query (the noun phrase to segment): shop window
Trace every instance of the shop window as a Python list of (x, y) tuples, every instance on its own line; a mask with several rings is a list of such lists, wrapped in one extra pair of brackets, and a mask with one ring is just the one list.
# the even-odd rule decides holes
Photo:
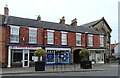
[(11, 26), (11, 30), (10, 41), (15, 43), (19, 43), (19, 27), (15, 26)]
[(95, 53), (92, 52), (90, 56), (89, 55), (89, 60), (94, 61), (95, 61)]
[(104, 36), (101, 35), (100, 38), (100, 47), (104, 47)]
[(29, 28), (29, 43), (36, 43), (37, 33), (37, 29), (35, 28)]
[(34, 58), (34, 51), (36, 50), (29, 50), (30, 55), (29, 53), (29, 59), (30, 61), (34, 61), (33, 56)]
[(93, 46), (93, 35), (90, 35), (89, 33), (88, 38), (88, 46)]
[(76, 33), (76, 46), (81, 46), (81, 34), (80, 33)]
[(62, 32), (62, 45), (67, 45), (67, 32)]
[(102, 61), (102, 57), (101, 53), (96, 53), (96, 60), (97, 62)]
[(47, 51), (47, 60), (46, 58), (47, 63), (55, 63), (55, 56), (54, 51), (48, 50)]
[(62, 63), (67, 63), (69, 60), (68, 56), (68, 52), (60, 52), (59, 55), (59, 62)]
[(13, 50), (13, 62), (22, 62), (22, 57), (23, 59), (22, 55), (22, 51), (20, 50)]
[(47, 37), (48, 35), (47, 40), (48, 38), (48, 44), (53, 44), (54, 42), (54, 31), (52, 30), (47, 30), (47, 35), (48, 33)]

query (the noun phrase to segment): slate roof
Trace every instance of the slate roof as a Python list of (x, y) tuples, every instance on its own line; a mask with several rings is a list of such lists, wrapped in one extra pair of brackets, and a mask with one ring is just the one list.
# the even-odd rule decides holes
[(97, 21), (93, 21), (79, 26), (90, 27), (98, 23), (99, 21), (100, 20), (95, 20)]
[(103, 20), (106, 24), (107, 26), (110, 30), (111, 32), (112, 30), (104, 18), (103, 16), (101, 19), (94, 21), (81, 25), (80, 26), (86, 27), (90, 27), (94, 26), (99, 23), (99, 22)]
[(92, 34), (104, 34), (99, 32), (98, 32), (93, 29), (86, 27), (79, 26), (78, 28), (78, 26), (74, 26), (66, 24), (55, 23), (53, 22), (42, 21), (38, 21), (34, 19), (22, 18), (21, 17), (9, 16), (7, 20), (7, 24), (9, 25), (22, 26), (32, 27), (41, 28), (55, 30), (65, 31), (74, 32), (87, 33), (85, 32)]

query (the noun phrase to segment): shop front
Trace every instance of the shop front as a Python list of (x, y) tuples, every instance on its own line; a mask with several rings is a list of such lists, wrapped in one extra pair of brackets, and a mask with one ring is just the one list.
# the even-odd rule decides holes
[(92, 61), (92, 63), (104, 63), (104, 57), (105, 49), (87, 49), (90, 51), (91, 55), (89, 57), (90, 61)]
[(38, 49), (41, 49), (41, 47), (36, 47), (22, 46), (9, 46), (8, 49), (8, 67), (29, 67), (34, 65), (34, 62), (36, 58), (34, 55), (34, 51)]
[(69, 48), (51, 48), (47, 47), (46, 49), (47, 53), (46, 60), (46, 64), (47, 64), (51, 65), (50, 64), (52, 65), (57, 64), (55, 65), (62, 64), (69, 64), (70, 62), (70, 55), (71, 49)]

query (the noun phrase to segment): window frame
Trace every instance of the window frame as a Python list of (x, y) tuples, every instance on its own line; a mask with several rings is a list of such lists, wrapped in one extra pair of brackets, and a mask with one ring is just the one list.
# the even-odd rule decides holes
[[(37, 42), (37, 28), (29, 28), (29, 43), (32, 44), (36, 44)], [(31, 35), (31, 30), (35, 31), (36, 35), (35, 36), (31, 36), (30, 33)], [(30, 37), (32, 37), (36, 38), (36, 41), (34, 42), (30, 41)]]
[[(81, 46), (82, 45), (81, 41), (82, 43), (81, 39), (82, 39), (81, 35), (83, 34), (80, 33), (76, 33), (76, 46)], [(80, 44), (77, 44), (77, 35), (78, 35), (81, 37), (79, 38)]]
[[(104, 47), (104, 36), (102, 35), (100, 35), (100, 43), (100, 47)], [(101, 37), (103, 41), (101, 42)], [(102, 43), (102, 46), (101, 44)]]
[[(88, 34), (88, 46), (93, 46), (93, 40), (93, 34)], [(92, 39), (90, 39), (91, 37)], [(91, 45), (90, 43), (91, 43), (92, 43)], [(92, 41), (91, 41), (91, 40), (92, 40)]]
[[(47, 44), (54, 44), (54, 34), (54, 30), (47, 30), (47, 40)], [(48, 33), (52, 33), (53, 34), (52, 38), (51, 35), (50, 37)], [(50, 42), (51, 41), (53, 42)]]
[[(19, 28), (21, 27), (15, 26), (10, 26), (10, 42), (13, 43), (19, 43)], [(12, 41), (11, 39), (11, 35), (17, 35), (18, 37), (18, 41)], [(13, 32), (13, 28), (16, 28), (17, 30), (17, 34), (11, 33)]]
[[(61, 31), (61, 45), (67, 45), (67, 36), (67, 32)], [(66, 34), (66, 41), (63, 37), (63, 34)], [(66, 42), (66, 43), (62, 43), (65, 42)]]

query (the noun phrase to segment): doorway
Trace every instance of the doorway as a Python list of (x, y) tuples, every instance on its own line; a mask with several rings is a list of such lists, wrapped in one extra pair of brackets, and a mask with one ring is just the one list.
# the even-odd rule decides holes
[(79, 64), (80, 62), (81, 56), (80, 58), (79, 51), (82, 49), (76, 49), (75, 51), (74, 49), (73, 56), (73, 61), (74, 63)]
[(22, 66), (25, 67), (29, 67), (29, 50), (23, 50), (23, 57)]

